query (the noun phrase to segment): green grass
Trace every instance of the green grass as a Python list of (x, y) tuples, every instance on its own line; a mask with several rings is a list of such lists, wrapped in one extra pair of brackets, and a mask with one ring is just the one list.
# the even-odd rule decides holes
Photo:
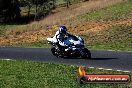
[(92, 49), (101, 49), (108, 50), (106, 49), (115, 50), (119, 50), (128, 51), (132, 51), (132, 34), (131, 36), (132, 32), (132, 27), (130, 26), (125, 26), (122, 25), (118, 26), (113, 26), (112, 28), (105, 30), (94, 33), (89, 33), (85, 35), (82, 35), (82, 36), (85, 40), (89, 46), (88, 47)]
[(106, 8), (100, 9), (102, 10), (97, 10), (89, 12), (89, 13), (78, 16), (79, 21), (80, 20), (84, 20), (82, 21), (86, 20), (84, 21), (95, 20), (102, 20), (107, 21), (114, 20), (125, 19), (132, 18), (132, 0), (127, 0), (129, 1), (121, 3), (111, 6), (110, 6)]
[[(20, 7), (21, 11), (21, 13), (28, 13), (28, 7)], [(36, 13), (36, 9), (35, 6), (32, 6), (30, 10), (30, 14), (35, 14)]]
[(49, 45), (47, 41), (35, 41), (37, 42), (27, 43), (22, 43), (14, 45), (9, 45), (7, 46), (14, 47), (23, 47), (36, 48), (50, 48), (51, 47), (50, 43)]
[[(132, 87), (132, 83), (126, 84), (97, 84), (91, 84), (79, 85), (76, 80), (76, 79), (78, 75), (78, 68), (77, 66), (73, 66), (60, 64), (59, 65), (51, 63), (36, 62), (32, 61), (8, 61), (0, 60), (0, 88), (108, 88), (130, 88)], [(95, 68), (86, 68), (86, 69), (87, 74), (107, 74), (125, 74), (127, 73), (113, 71), (99, 70)], [(131, 72), (130, 75), (132, 75)]]
[(64, 0), (56, 0), (56, 5), (58, 6), (65, 3)]
[(5, 31), (9, 29), (10, 28), (17, 26), (15, 25), (10, 25), (4, 24), (0, 24), (0, 35), (4, 35)]
[[(60, 5), (64, 6), (62, 5), (66, 6), (65, 3), (66, 5), (66, 0), (56, 0), (56, 5), (58, 6), (62, 6)], [(79, 0), (70, 0), (71, 4), (76, 4), (82, 2)]]

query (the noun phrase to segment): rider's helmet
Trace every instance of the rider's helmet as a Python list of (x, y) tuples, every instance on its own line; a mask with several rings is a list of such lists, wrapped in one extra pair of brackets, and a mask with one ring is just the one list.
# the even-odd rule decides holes
[(59, 29), (59, 33), (64, 34), (68, 33), (67, 32), (67, 28), (64, 26), (60, 26)]

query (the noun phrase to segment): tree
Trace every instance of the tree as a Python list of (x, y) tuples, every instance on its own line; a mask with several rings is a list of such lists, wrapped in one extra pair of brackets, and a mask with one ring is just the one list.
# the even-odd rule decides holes
[(66, 6), (68, 9), (71, 3), (70, 0), (63, 0), (66, 2)]
[(53, 8), (54, 10), (55, 6), (56, 0), (32, 0), (32, 3), (36, 6), (36, 10), (35, 19), (39, 19), (46, 16), (47, 14), (48, 16), (51, 12)]
[(0, 22), (7, 22), (11, 21), (18, 20), (20, 16), (20, 11), (19, 4), (18, 0), (0, 0)]

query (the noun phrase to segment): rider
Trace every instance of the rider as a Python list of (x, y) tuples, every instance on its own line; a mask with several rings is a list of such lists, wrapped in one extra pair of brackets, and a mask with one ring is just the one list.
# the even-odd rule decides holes
[(59, 45), (64, 46), (66, 46), (63, 41), (64, 41), (65, 37), (68, 33), (67, 32), (67, 28), (64, 26), (59, 26), (59, 29), (55, 34), (54, 38), (58, 41)]

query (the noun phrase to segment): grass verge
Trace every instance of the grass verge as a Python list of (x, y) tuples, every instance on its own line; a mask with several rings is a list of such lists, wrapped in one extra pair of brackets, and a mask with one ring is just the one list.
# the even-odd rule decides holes
[(24, 47), (27, 48), (25, 47), (34, 48), (50, 48), (52, 46), (45, 41), (35, 41), (37, 42), (27, 43), (22, 43), (13, 45), (5, 46), (8, 47)]
[(88, 33), (81, 36), (85, 39), (86, 43), (87, 45), (88, 43), (89, 48), (94, 49), (101, 49), (108, 50), (106, 49), (113, 50), (119, 50), (128, 51), (132, 51), (132, 27), (130, 26), (125, 26), (122, 25), (118, 26), (113, 26), (112, 28), (105, 30), (94, 33)]
[[(132, 34), (131, 36), (132, 32), (132, 27), (130, 26), (125, 26), (122, 25), (118, 26), (113, 26), (112, 28), (105, 30), (104, 30), (97, 32), (90, 32), (86, 33), (85, 31), (85, 34), (80, 34), (81, 37), (85, 40), (86, 46), (87, 47), (90, 49), (103, 50), (115, 50), (128, 51), (132, 51)], [(41, 47), (46, 48), (50, 48), (51, 46), (46, 42), (48, 41), (35, 41), (37, 42), (29, 43), (23, 43), (15, 45), (13, 45), (11, 46), (18, 47), (32, 47), (36, 48), (34, 47), (40, 48), (38, 47), (43, 48)]]
[(127, 0), (127, 1), (121, 3), (111, 6), (104, 8), (100, 10), (98, 10), (92, 11), (86, 14), (80, 15), (78, 17), (79, 20), (82, 21), (80, 20), (86, 21), (95, 20), (95, 21), (99, 20), (103, 21), (101, 20), (107, 21), (114, 20), (127, 19), (132, 18), (132, 1), (131, 0)]
[[(46, 63), (41, 62), (27, 61), (10, 61), (0, 60), (0, 88), (105, 88), (109, 87), (110, 88), (131, 88), (132, 86), (132, 82), (131, 82), (128, 84), (97, 84), (91, 84), (81, 85), (77, 84), (76, 80), (78, 72), (78, 67), (76, 66), (72, 66), (60, 64)], [(123, 72), (111, 71), (101, 70), (94, 68), (86, 68), (86, 72), (89, 74), (109, 74), (127, 74)], [(130, 75), (132, 76), (131, 72)]]
[(17, 26), (15, 25), (10, 25), (4, 24), (0, 24), (0, 36), (3, 35), (4, 35), (5, 31), (9, 29), (10, 28)]

